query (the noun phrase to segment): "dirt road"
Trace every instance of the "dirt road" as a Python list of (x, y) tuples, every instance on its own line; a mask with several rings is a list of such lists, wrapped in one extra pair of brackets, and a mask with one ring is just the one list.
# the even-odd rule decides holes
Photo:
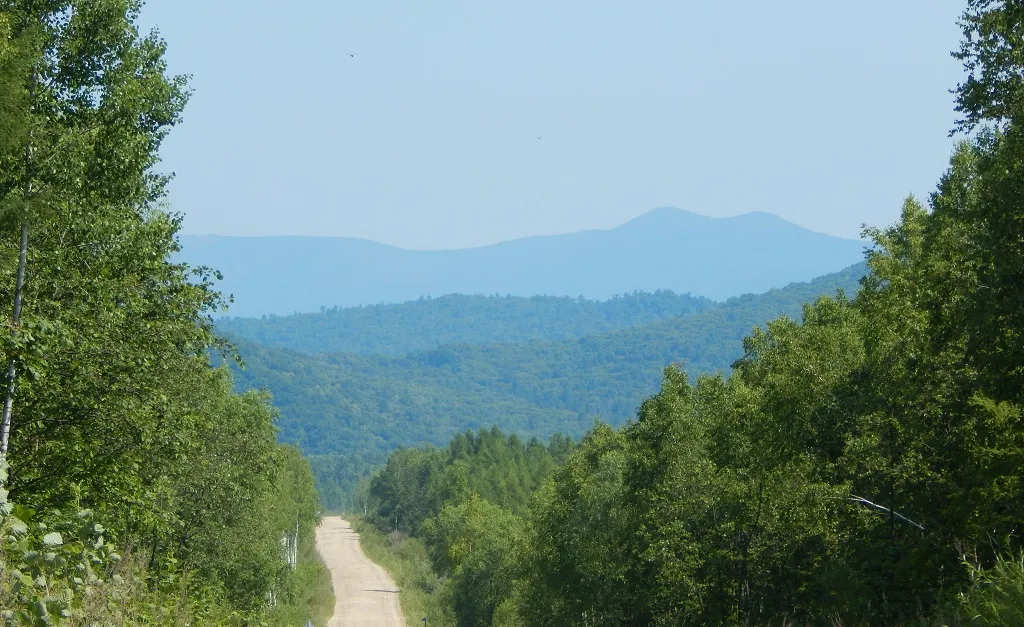
[(348, 522), (338, 517), (324, 517), (316, 532), (316, 542), (318, 550), (331, 574), (336, 600), (334, 614), (328, 623), (328, 627), (369, 626), (393, 627), (406, 625), (399, 605), (398, 588), (384, 570), (365, 556), (359, 545), (359, 537)]

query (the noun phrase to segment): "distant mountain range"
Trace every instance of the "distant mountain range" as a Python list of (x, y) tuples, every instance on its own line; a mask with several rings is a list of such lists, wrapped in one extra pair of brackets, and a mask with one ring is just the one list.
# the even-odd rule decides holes
[(642, 291), (670, 290), (720, 300), (748, 293), (758, 293), (839, 270), (862, 260), (865, 243), (816, 233), (769, 214), (757, 212), (729, 218), (713, 218), (664, 207), (645, 214), (617, 228), (521, 239), (478, 248), (444, 251), (412, 251), (354, 238), (181, 236), (182, 251), (177, 258), (194, 265), (207, 265), (224, 273), (220, 289), (236, 299), (227, 314), (234, 316), (284, 315), (328, 308), (403, 302), (425, 297), (451, 294), (552, 295), (604, 300), (616, 295)]

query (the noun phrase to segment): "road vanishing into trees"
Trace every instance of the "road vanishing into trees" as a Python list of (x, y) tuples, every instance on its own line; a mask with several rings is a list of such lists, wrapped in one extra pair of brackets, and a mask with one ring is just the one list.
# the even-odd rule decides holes
[(361, 549), (358, 536), (349, 522), (339, 517), (324, 517), (316, 532), (316, 542), (317, 548), (331, 574), (336, 602), (333, 616), (328, 623), (328, 627), (357, 626), (392, 627), (405, 625), (399, 602), (398, 588), (383, 568), (368, 559)]

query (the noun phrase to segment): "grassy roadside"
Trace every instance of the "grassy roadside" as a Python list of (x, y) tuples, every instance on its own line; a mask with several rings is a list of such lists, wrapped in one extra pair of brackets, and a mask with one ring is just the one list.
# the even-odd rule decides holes
[(399, 533), (384, 534), (377, 527), (357, 516), (346, 516), (360, 536), (360, 545), (367, 557), (384, 568), (395, 581), (400, 590), (400, 605), (409, 625), (420, 624), (426, 617), (428, 625), (440, 627), (455, 626), (455, 620), (444, 598), (445, 592), (442, 580), (433, 572), (425, 546), (421, 540)]
[(298, 564), (288, 581), (287, 590), (283, 591), (279, 605), (271, 610), (268, 623), (274, 627), (303, 627), (310, 618), (317, 627), (325, 626), (333, 612), (335, 600), (330, 574), (316, 550), (314, 537), (300, 540)]

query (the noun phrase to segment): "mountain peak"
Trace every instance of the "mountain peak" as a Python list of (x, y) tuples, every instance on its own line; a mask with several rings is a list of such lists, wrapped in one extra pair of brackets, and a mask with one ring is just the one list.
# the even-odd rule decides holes
[(727, 223), (742, 224), (772, 225), (779, 227), (804, 230), (803, 228), (776, 215), (762, 211), (755, 211), (729, 216), (718, 217), (705, 215), (682, 209), (667, 206), (653, 209), (642, 214), (623, 224), (621, 228), (630, 228), (641, 227), (655, 229), (680, 229), (697, 228), (714, 224), (724, 227)]
[(714, 219), (706, 216), (689, 211), (674, 207), (664, 206), (647, 211), (628, 221), (626, 225), (638, 223), (648, 223), (687, 220), (701, 220)]

